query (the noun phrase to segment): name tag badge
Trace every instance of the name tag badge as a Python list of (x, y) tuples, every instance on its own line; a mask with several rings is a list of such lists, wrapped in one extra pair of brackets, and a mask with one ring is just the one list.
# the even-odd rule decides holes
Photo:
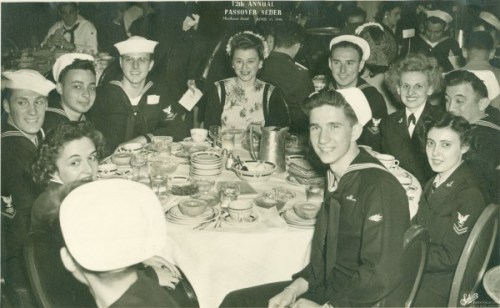
[(147, 98), (147, 104), (150, 105), (155, 105), (159, 103), (160, 96), (158, 95), (148, 95)]

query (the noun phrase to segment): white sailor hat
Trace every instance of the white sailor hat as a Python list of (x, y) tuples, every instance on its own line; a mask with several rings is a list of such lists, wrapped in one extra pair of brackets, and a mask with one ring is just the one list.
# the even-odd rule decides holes
[(444, 11), (440, 10), (430, 10), (425, 12), (428, 19), (430, 17), (435, 17), (440, 19), (444, 21), (447, 25), (453, 20), (453, 17), (451, 15)]
[(90, 55), (81, 53), (69, 53), (67, 54), (61, 55), (56, 61), (53, 66), (53, 67), (52, 71), (55, 82), (59, 81), (59, 76), (62, 70), (72, 63), (77, 59), (84, 60), (88, 60), (94, 62), (95, 58)]
[(49, 92), (55, 88), (55, 84), (48, 80), (38, 72), (34, 70), (28, 69), (20, 69), (22, 70), (2, 72), (2, 75), (6, 78), (5, 87), (12, 89), (21, 89), (30, 90), (38, 93), (44, 96), (48, 96)]
[(479, 14), (479, 18), (496, 28), (496, 29), (500, 31), (500, 21), (494, 14), (487, 12), (484, 11)]
[(154, 53), (155, 46), (159, 43), (158, 42), (146, 39), (146, 38), (138, 36), (133, 36), (128, 39), (124, 41), (114, 44), (120, 54), (121, 55), (131, 53)]
[(363, 92), (359, 89), (355, 87), (350, 88), (340, 89), (335, 90), (342, 95), (346, 101), (351, 107), (355, 113), (359, 123), (364, 126), (367, 123), (372, 119), (372, 112), (369, 104)]
[(60, 224), (65, 244), (73, 258), (85, 269), (93, 271), (109, 271), (124, 268), (144, 261), (158, 254), (163, 248), (166, 242), (166, 225), (162, 208), (158, 199), (153, 191), (147, 185), (123, 179), (110, 179), (87, 183), (73, 190), (63, 201), (60, 208)]
[(470, 72), (476, 75), (485, 85), (487, 89), (488, 93), (488, 98), (491, 100), (495, 99), (500, 93), (500, 87), (495, 75), (492, 71), (488, 70), (467, 70)]
[(362, 58), (365, 61), (369, 59), (370, 55), (370, 48), (368, 42), (362, 38), (352, 35), (342, 35), (336, 37), (331, 40), (329, 45), (330, 51), (332, 48), (332, 46), (336, 44), (341, 42), (346, 41), (350, 42), (360, 47), (361, 48), (363, 53)]

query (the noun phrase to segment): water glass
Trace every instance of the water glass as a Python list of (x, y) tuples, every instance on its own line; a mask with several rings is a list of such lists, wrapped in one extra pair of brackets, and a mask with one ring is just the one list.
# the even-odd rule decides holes
[(166, 165), (162, 162), (153, 162), (150, 166), (150, 170), (149, 174), (150, 182), (152, 190), (156, 193), (159, 198), (167, 192), (168, 176)]
[(173, 141), (173, 137), (171, 136), (154, 136), (152, 139), (152, 147), (157, 153), (162, 154), (171, 155), (171, 149)]
[(209, 128), (209, 135), (212, 139), (214, 143), (213, 142), (214, 147), (220, 144), (221, 130), (222, 130), (221, 126), (215, 125), (211, 125)]
[(309, 185), (306, 189), (306, 193), (307, 201), (314, 203), (322, 203), (324, 199), (324, 185), (322, 184), (316, 183)]
[(220, 191), (221, 207), (228, 207), (231, 202), (237, 199), (240, 193), (240, 187), (238, 183), (234, 182), (228, 182), (223, 184)]
[(231, 151), (234, 149), (235, 143), (235, 137), (234, 133), (228, 132), (222, 132), (221, 137), (221, 145), (223, 149), (228, 149), (226, 150)]
[(140, 182), (147, 181), (147, 160), (145, 155), (141, 154), (134, 154), (131, 159), (132, 173), (132, 180)]

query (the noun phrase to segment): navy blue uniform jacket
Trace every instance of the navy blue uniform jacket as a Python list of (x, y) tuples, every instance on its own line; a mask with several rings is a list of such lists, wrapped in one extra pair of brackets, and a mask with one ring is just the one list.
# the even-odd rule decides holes
[(408, 201), (405, 191), (395, 177), (386, 170), (372, 167), (356, 171), (356, 167), (362, 167), (369, 163), (381, 166), (380, 162), (361, 149), (359, 156), (354, 159), (349, 168), (354, 171), (349, 171), (342, 176), (335, 191), (327, 194), (325, 201), (318, 215), (312, 242), (310, 265), (294, 276), (305, 278), (309, 283), (309, 291), (323, 294), (323, 303), (327, 301), (335, 306), (372, 306), (388, 294), (397, 286), (400, 279), (399, 265), (403, 250), (403, 241), (404, 233), (410, 226), (410, 219)]

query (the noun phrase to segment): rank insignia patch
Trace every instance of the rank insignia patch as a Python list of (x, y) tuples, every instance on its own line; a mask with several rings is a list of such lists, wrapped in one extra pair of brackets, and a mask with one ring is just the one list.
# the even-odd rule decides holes
[(458, 220), (453, 226), (453, 230), (457, 233), (455, 234), (460, 235), (465, 233), (468, 231), (468, 227), (464, 227), (465, 222), (466, 222), (470, 215), (462, 215), (461, 213), (457, 212), (458, 214)]

